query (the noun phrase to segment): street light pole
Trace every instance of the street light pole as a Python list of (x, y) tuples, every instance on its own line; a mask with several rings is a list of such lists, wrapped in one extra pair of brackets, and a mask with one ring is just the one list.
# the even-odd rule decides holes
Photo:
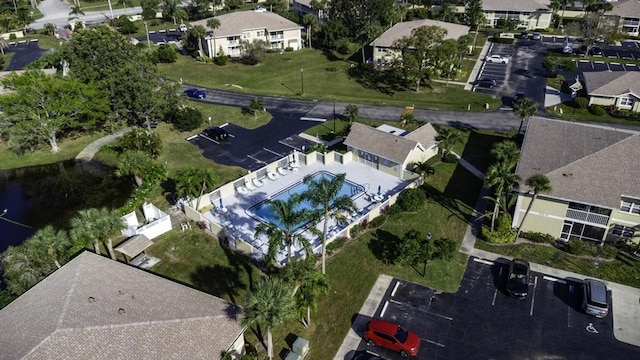
[(334, 97), (333, 102), (333, 124), (334, 130), (333, 128), (334, 135), (336, 132), (336, 100)]
[(148, 28), (147, 23), (145, 20), (144, 25), (145, 27), (147, 40), (149, 51), (151, 51), (150, 41)]
[(304, 78), (303, 76), (304, 72), (303, 68), (300, 69), (301, 79), (301, 95), (305, 94), (304, 93)]

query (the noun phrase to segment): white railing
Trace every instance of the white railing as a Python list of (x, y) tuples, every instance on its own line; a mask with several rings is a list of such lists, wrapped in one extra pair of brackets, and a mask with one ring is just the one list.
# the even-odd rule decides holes
[(579, 210), (571, 209), (567, 209), (566, 217), (572, 219), (602, 225), (607, 225), (609, 220), (609, 216), (587, 212)]

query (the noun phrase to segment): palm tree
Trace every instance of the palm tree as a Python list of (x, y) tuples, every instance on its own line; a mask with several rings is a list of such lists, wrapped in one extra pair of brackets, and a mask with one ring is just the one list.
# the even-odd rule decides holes
[(294, 306), (294, 302), (289, 290), (281, 279), (275, 277), (271, 278), (263, 278), (256, 283), (253, 290), (244, 298), (244, 307), (245, 315), (242, 321), (243, 325), (248, 326), (264, 326), (266, 329), (267, 350), (269, 359), (273, 359), (273, 345), (271, 329), (275, 326), (281, 324), (295, 317)]
[(56, 231), (51, 225), (39, 230), (32, 236), (26, 240), (24, 244), (28, 247), (42, 253), (42, 256), (46, 258), (50, 258), (57, 268), (61, 267), (60, 261), (64, 261), (70, 255), (69, 252), (72, 246), (67, 234), (63, 231)]
[(462, 141), (462, 136), (460, 132), (456, 130), (449, 128), (443, 128), (440, 132), (438, 136), (436, 137), (436, 141), (438, 141), (438, 147), (442, 152), (442, 159), (444, 160), (452, 151), (454, 146)]
[(318, 22), (316, 16), (310, 13), (309, 14), (305, 14), (302, 19), (302, 23), (306, 28), (307, 43), (310, 49), (311, 47), (312, 49), (311, 37), (313, 28), (317, 26)]
[(563, 25), (563, 20), (566, 8), (570, 5), (573, 7), (575, 6), (575, 0), (561, 0), (562, 6), (562, 14), (561, 14), (559, 23), (562, 27)]
[(139, 150), (134, 151), (126, 151), (121, 154), (116, 165), (115, 176), (132, 176), (138, 187), (141, 186), (145, 180), (150, 181), (157, 181), (166, 177), (166, 171), (162, 165), (157, 163), (144, 152)]
[(122, 8), (131, 7), (135, 6), (134, 5), (132, 0), (118, 0), (117, 3), (117, 4), (122, 5)]
[(424, 162), (417, 163), (415, 166), (413, 171), (421, 175), (424, 181), (426, 177), (430, 176), (435, 175), (435, 168), (427, 161), (422, 161)]
[(275, 214), (275, 219), (279, 224), (272, 222), (264, 223), (260, 223), (256, 228), (254, 236), (257, 238), (263, 234), (267, 236), (269, 240), (269, 247), (266, 259), (267, 264), (271, 264), (276, 258), (277, 252), (280, 246), (284, 244), (287, 248), (287, 260), (290, 264), (292, 257), (292, 245), (302, 245), (309, 253), (309, 241), (301, 234), (295, 232), (302, 222), (309, 219), (307, 213), (297, 208), (301, 201), (301, 197), (295, 195), (290, 197), (287, 201), (281, 200), (274, 200), (268, 202), (271, 209)]
[(449, 20), (450, 18), (454, 16), (454, 9), (451, 4), (447, 3), (442, 3), (440, 7), (439, 15), (441, 16), (441, 21), (445, 22)]
[(321, 208), (317, 211), (317, 219), (323, 218), (324, 222), (322, 234), (322, 274), (326, 273), (325, 263), (326, 259), (326, 244), (329, 219), (341, 219), (341, 212), (353, 212), (357, 209), (351, 198), (345, 195), (339, 195), (347, 174), (343, 173), (337, 175), (331, 179), (323, 176), (317, 179), (309, 175), (305, 177), (303, 181), (307, 186), (307, 191), (301, 196), (310, 202), (312, 206)]
[(210, 168), (198, 168), (194, 169), (183, 169), (178, 171), (175, 177), (176, 188), (176, 192), (179, 197), (190, 199), (197, 198), (196, 210), (198, 209), (200, 200), (206, 189), (209, 188), (214, 189), (216, 182), (216, 173)]
[(96, 229), (98, 233), (98, 239), (106, 243), (111, 259), (116, 260), (115, 254), (114, 254), (112, 241), (114, 237), (120, 234), (120, 231), (126, 227), (120, 215), (117, 211), (104, 208), (97, 209), (96, 218)]
[(509, 165), (514, 166), (516, 165), (520, 157), (520, 150), (518, 146), (515, 142), (508, 140), (495, 144), (492, 149), (491, 154), (496, 158), (498, 162), (503, 162)]
[(204, 26), (200, 25), (196, 25), (189, 29), (189, 31), (190, 35), (194, 37), (197, 40), (199, 49), (199, 55), (203, 57), (202, 41), (204, 37), (206, 34), (206, 30)]
[(20, 295), (43, 279), (49, 274), (54, 271), (55, 267), (53, 263), (49, 261), (44, 261), (36, 256), (38, 255), (25, 246), (9, 246), (1, 255), (1, 261), (3, 276), (6, 284), (9, 291), (15, 295)]
[(56, 25), (52, 23), (47, 23), (43, 25), (43, 29), (47, 35), (53, 36), (56, 28)]
[(78, 18), (79, 20), (80, 15), (85, 15), (85, 14), (82, 10), (79, 4), (71, 6), (71, 10), (69, 13), (69, 15), (73, 15), (74, 16), (70, 17), (71, 19)]
[(485, 183), (487, 187), (494, 190), (495, 198), (495, 203), (491, 221), (491, 231), (494, 231), (495, 227), (495, 221), (500, 208), (500, 200), (504, 192), (509, 193), (513, 190), (513, 185), (521, 178), (512, 170), (514, 170), (512, 165), (506, 162), (498, 162), (489, 167), (485, 175)]
[(178, 11), (179, 7), (179, 2), (176, 0), (165, 0), (164, 2), (162, 16), (166, 19), (171, 19), (174, 25), (176, 24), (176, 12)]
[(221, 25), (220, 21), (216, 18), (211, 18), (207, 20), (206, 24), (208, 28), (212, 29), (213, 47), (213, 57), (217, 56), (217, 50), (216, 43), (215, 30), (219, 28)]
[(92, 209), (80, 210), (77, 215), (71, 219), (71, 225), (70, 236), (75, 246), (80, 247), (90, 246), (93, 245), (96, 254), (100, 254), (100, 253), (97, 223), (98, 215), (98, 210), (94, 208), (90, 208)]
[(525, 185), (531, 188), (533, 192), (533, 196), (521, 221), (516, 235), (516, 239), (519, 238), (524, 222), (532, 207), (533, 203), (537, 198), (538, 194), (543, 193), (547, 193), (552, 191), (552, 187), (548, 178), (548, 177), (542, 174), (534, 174), (525, 181)]
[[(316, 268), (312, 267), (310, 271), (306, 272), (298, 292), (294, 294), (297, 307), (300, 311), (306, 308), (306, 322), (303, 316), (303, 324), (308, 328), (311, 324), (310, 316), (312, 310), (316, 312), (317, 306), (317, 299), (320, 294), (325, 294), (328, 292), (329, 286), (325, 275), (318, 272)], [(312, 265), (314, 264), (308, 261), (306, 262)]]
[(513, 110), (516, 115), (521, 119), (521, 122), (518, 130), (518, 134), (520, 134), (525, 118), (536, 115), (538, 111), (537, 109), (537, 105), (535, 101), (529, 98), (518, 98), (514, 103)]

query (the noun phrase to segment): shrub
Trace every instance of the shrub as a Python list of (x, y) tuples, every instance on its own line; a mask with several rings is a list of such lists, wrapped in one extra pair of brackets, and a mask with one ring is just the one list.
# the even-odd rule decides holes
[(585, 252), (585, 243), (583, 240), (576, 238), (571, 238), (568, 243), (567, 246), (567, 250), (570, 254), (577, 255), (583, 255)]
[(363, 230), (362, 226), (359, 224), (355, 224), (350, 230), (350, 236), (353, 238), (355, 238), (361, 234)]
[(458, 163), (459, 161), (458, 157), (451, 153), (447, 154), (442, 160), (444, 163)]
[(327, 245), (327, 251), (330, 255), (331, 254), (341, 248), (346, 242), (346, 238), (344, 237), (340, 237), (335, 239)]
[(177, 53), (173, 47), (173, 46), (165, 44), (160, 44), (162, 45), (159, 45), (156, 51), (158, 62), (163, 63), (172, 63), (176, 62), (177, 58)]
[(607, 114), (607, 112), (602, 106), (593, 104), (589, 106), (589, 111), (591, 114), (601, 116)]
[(420, 189), (406, 189), (400, 194), (398, 198), (397, 205), (404, 211), (411, 211), (411, 212), (420, 210), (424, 205), (426, 201), (426, 196), (424, 192)]
[(138, 28), (136, 24), (129, 19), (128, 16), (120, 16), (115, 22), (115, 24), (114, 24), (119, 32), (124, 35), (128, 35), (137, 32)]
[(335, 44), (335, 48), (338, 53), (343, 55), (347, 55), (351, 52), (350, 47), (350, 43), (347, 39), (344, 38), (338, 39)]
[(493, 243), (500, 243), (498, 244), (513, 242), (515, 238), (517, 231), (511, 227), (511, 223), (508, 218), (503, 217), (498, 219), (496, 229), (492, 232), (488, 226), (482, 226), (482, 235), (488, 242)]
[(521, 233), (521, 237), (537, 243), (554, 243), (556, 240), (556, 238), (549, 234), (538, 232), (524, 231)]
[(16, 40), (17, 38), (16, 34), (15, 33), (11, 33), (9, 37), (10, 40)]
[(292, 52), (294, 51), (292, 47), (287, 47), (283, 50), (286, 52)]
[(220, 45), (219, 50), (215, 58), (214, 57), (214, 62), (216, 65), (223, 66), (227, 64), (229, 58), (224, 52), (221, 46)]
[(383, 215), (381, 215), (371, 220), (370, 225), (370, 227), (375, 228), (377, 228), (384, 224), (387, 218), (387, 216)]
[(436, 238), (433, 244), (434, 248), (434, 252), (431, 258), (443, 259), (448, 260), (452, 259), (457, 249), (457, 243), (453, 240), (446, 238)]
[(387, 213), (389, 215), (395, 215), (401, 213), (403, 210), (397, 203), (392, 205), (388, 208)]
[(337, 72), (339, 70), (337, 66), (335, 65), (330, 65), (325, 68), (325, 71), (332, 72)]
[(576, 97), (573, 102), (573, 106), (578, 109), (586, 109), (588, 106), (588, 99), (583, 97)]
[(600, 255), (605, 258), (609, 258), (612, 259), (616, 257), (618, 253), (618, 250), (614, 245), (606, 244), (604, 246), (600, 248)]
[(185, 107), (178, 110), (174, 115), (171, 122), (176, 130), (184, 132), (185, 131), (191, 131), (201, 126), (202, 122), (202, 113), (198, 109), (191, 107)]

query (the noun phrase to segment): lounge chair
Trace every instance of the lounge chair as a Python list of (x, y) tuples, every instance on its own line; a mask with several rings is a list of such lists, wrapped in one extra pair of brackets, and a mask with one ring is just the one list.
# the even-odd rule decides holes
[(279, 177), (279, 175), (278, 174), (273, 172), (269, 172), (267, 175), (267, 176), (269, 179), (274, 181), (278, 179)]
[(288, 174), (288, 171), (280, 167), (279, 168), (278, 166), (277, 171), (280, 175), (285, 176)]
[(245, 182), (245, 186), (249, 191), (253, 191), (257, 189), (258, 188), (251, 183), (252, 182)]
[(255, 185), (257, 187), (261, 187), (265, 184), (264, 183), (263, 181), (256, 178), (255, 177), (252, 181), (254, 186)]
[(241, 186), (236, 189), (239, 193), (243, 195), (248, 193), (247, 187), (246, 189), (244, 186)]

